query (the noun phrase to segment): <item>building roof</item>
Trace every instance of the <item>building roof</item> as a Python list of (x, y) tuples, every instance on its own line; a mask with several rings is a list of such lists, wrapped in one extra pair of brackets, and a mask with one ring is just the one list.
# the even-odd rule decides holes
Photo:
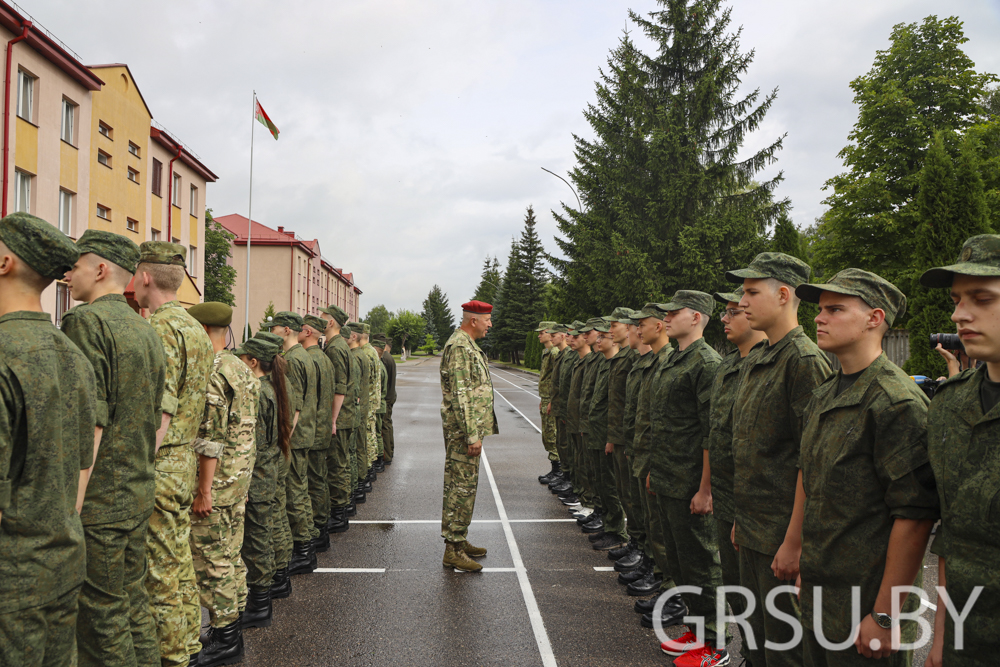
[(214, 217), (215, 221), (236, 237), (233, 242), (236, 245), (246, 245), (249, 226), (251, 247), (255, 245), (270, 246), (296, 246), (314, 257), (320, 257), (322, 266), (340, 277), (359, 294), (363, 292), (353, 283), (353, 273), (344, 273), (342, 269), (337, 268), (321, 254), (318, 239), (306, 240), (289, 230), (285, 230), (283, 226), (279, 226), (276, 230), (255, 221), (248, 225), (248, 218), (239, 214), (229, 214), (229, 215)]
[(24, 28), (28, 28), (24, 42), (83, 86), (92, 91), (100, 90), (104, 82), (79, 61), (78, 56), (29, 17), (24, 15), (10, 4), (0, 0), (0, 25), (19, 37)]
[(134, 76), (131, 72), (127, 64), (121, 63), (113, 63), (109, 64), (91, 65), (87, 67), (91, 70), (117, 68), (121, 67), (125, 69), (141, 100), (145, 107), (147, 112), (152, 119), (153, 115), (143, 96)]
[(164, 131), (156, 127), (150, 127), (150, 138), (155, 141), (172, 153), (176, 153), (180, 149), (180, 157), (181, 161), (201, 176), (208, 182), (213, 183), (217, 181), (218, 177), (209, 169), (179, 141), (172, 138)]

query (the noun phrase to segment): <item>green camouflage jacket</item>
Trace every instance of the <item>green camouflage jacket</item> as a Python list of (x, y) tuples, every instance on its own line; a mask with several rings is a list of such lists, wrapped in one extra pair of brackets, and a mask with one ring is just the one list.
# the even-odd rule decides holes
[(300, 343), (283, 352), (287, 365), (286, 379), (288, 384), (290, 407), (292, 417), (298, 411), (299, 417), (291, 436), (290, 449), (313, 449), (315, 438), (320, 388), (319, 370), (312, 356)]
[(387, 406), (391, 407), (397, 401), (396, 384), (396, 363), (388, 346), (381, 356), (381, 359), (387, 375), (387, 383), (386, 398)]
[[(353, 428), (353, 415), (356, 402), (356, 379), (351, 375), (352, 369), (350, 348), (342, 336), (337, 335), (327, 342), (324, 351), (333, 366), (334, 395), (344, 395), (344, 400), (337, 421), (337, 428)], [(352, 401), (352, 391), (355, 392)]]
[(446, 443), (451, 447), (458, 447), (460, 454), (464, 454), (464, 447), (482, 441), (486, 436), (499, 433), (494, 407), (493, 387), (486, 356), (469, 335), (459, 328), (451, 336), (442, 351), (440, 374), (442, 393), (441, 415)]
[(333, 417), (333, 400), (336, 386), (335, 370), (332, 362), (319, 345), (314, 345), (306, 350), (312, 357), (317, 367), (319, 382), (317, 417), (313, 449), (324, 450), (328, 448), (332, 439)]
[(553, 347), (542, 350), (538, 387), (539, 398), (544, 402), (552, 399), (553, 392), (553, 370), (558, 353), (558, 348)]
[(62, 320), (62, 330), (81, 350), (93, 366), (97, 380), (97, 425), (103, 427), (100, 446), (87, 490), (81, 518), (84, 525), (108, 523), (148, 514), (153, 511), (155, 488), (154, 477), (155, 435), (159, 428), (166, 373), (163, 347), (154, 329), (129, 306), (124, 296), (115, 294), (98, 298), (91, 304), (82, 304), (65, 313)]
[(597, 450), (604, 451), (607, 441), (608, 419), (608, 391), (610, 374), (614, 358), (608, 359), (600, 352), (594, 354), (598, 359), (596, 366), (594, 385), (591, 395), (589, 411), (587, 417), (589, 428), (585, 435), (585, 445), (588, 450)]
[(642, 356), (635, 350), (635, 357), (626, 379), (625, 392), (625, 409), (623, 419), (623, 427), (625, 446), (625, 452), (627, 456), (634, 456), (635, 424), (638, 400), (639, 390), (647, 369), (654, 361), (656, 356), (651, 351)]
[(596, 353), (588, 352), (586, 356), (580, 357), (578, 353), (573, 353), (578, 359), (572, 369), (572, 377), (565, 409), (566, 413), (566, 429), (569, 434), (576, 434), (581, 433), (580, 425), (581, 419), (581, 398), (583, 386), (583, 381), (588, 357)]
[(361, 347), (366, 358), (368, 374), (368, 387), (369, 391), (368, 402), (368, 414), (378, 414), (381, 408), (381, 398), (382, 380), (381, 376), (383, 368), (378, 355), (373, 346), (367, 344)]
[[(590, 425), (589, 421), (590, 409), (593, 399), (598, 369), (600, 362), (605, 360), (603, 354), (593, 350), (584, 360), (583, 367), (583, 374), (581, 385), (579, 412), (580, 417), (578, 431), (586, 435), (590, 432)], [(583, 441), (586, 443), (586, 436)]]
[(260, 378), (260, 390), (255, 428), (255, 447), (256, 455), (248, 495), (248, 502), (268, 502), (275, 499), (280, 462), (282, 456), (279, 445), (279, 437), (277, 397), (269, 376), (265, 375)]
[(229, 507), (246, 499), (254, 466), (255, 454), (255, 429), (260, 390), (260, 383), (247, 366), (228, 350), (222, 350), (215, 355), (213, 371), (209, 380), (204, 418), (192, 447), (198, 455), (218, 459), (212, 485), (212, 505), (220, 507)]
[(580, 356), (574, 351), (567, 347), (560, 356), (560, 360), (558, 378), (558, 400), (555, 401), (554, 411), (559, 419), (568, 424), (569, 419), (568, 410), (573, 378), (577, 364), (580, 363)]
[(638, 389), (634, 427), (635, 433), (633, 440), (633, 474), (643, 481), (650, 472), (651, 459), (653, 447), (651, 418), (652, 414), (652, 388), (657, 369), (673, 352), (671, 345), (666, 344), (656, 353), (651, 353), (645, 356), (653, 357), (643, 369), (643, 375)]
[(627, 378), (638, 355), (635, 351), (626, 346), (619, 351), (612, 361), (608, 387), (607, 442), (617, 446), (626, 446), (625, 434), (626, 388)]
[(357, 387), (358, 395), (358, 399), (355, 417), (355, 428), (364, 427), (369, 412), (370, 396), (369, 386), (370, 382), (371, 371), (369, 366), (370, 360), (363, 348), (359, 346), (351, 350), (352, 358), (357, 361), (358, 379)]

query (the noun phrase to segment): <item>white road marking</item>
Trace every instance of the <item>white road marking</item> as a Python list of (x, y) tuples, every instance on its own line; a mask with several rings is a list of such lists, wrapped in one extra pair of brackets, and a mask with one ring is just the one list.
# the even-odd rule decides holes
[[(426, 520), (410, 520), (398, 519), (376, 520), (355, 520), (351, 519), (349, 524), (441, 524), (440, 519)], [(511, 523), (543, 523), (566, 522), (575, 522), (575, 519), (507, 519)], [(500, 519), (493, 519), (485, 520), (481, 519), (479, 520), (473, 520), (472, 523), (502, 523)]]
[(485, 449), (481, 455), (481, 464), (490, 483), (498, 513), (503, 527), (514, 567), (526, 606), (530, 622), (536, 641), (542, 662), (544, 667), (556, 667), (556, 662), (550, 641), (519, 551), (502, 499), (486, 454)]
[[(538, 394), (530, 391), (502, 377), (498, 376), (498, 379), (502, 380), (510, 384), (516, 388), (537, 398), (540, 398)], [(491, 373), (495, 373), (500, 372), (495, 369), (491, 369)]]
[(521, 416), (537, 431), (541, 433), (540, 427), (536, 425), (508, 400), (504, 395), (494, 388), (494, 392), (498, 395), (514, 410)]
[(316, 568), (313, 572), (324, 573), (385, 573), (387, 569), (383, 568)]
[(615, 571), (613, 566), (607, 567), (596, 567), (596, 565), (593, 569), (598, 572), (611, 572)]

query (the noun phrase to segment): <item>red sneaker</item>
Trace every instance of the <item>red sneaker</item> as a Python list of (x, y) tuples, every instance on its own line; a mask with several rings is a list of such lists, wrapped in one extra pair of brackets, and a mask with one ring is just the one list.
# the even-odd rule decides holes
[(689, 631), (677, 639), (667, 641), (661, 644), (661, 650), (668, 655), (679, 656), (694, 650), (704, 648), (703, 644), (699, 642), (695, 634)]
[(730, 657), (728, 653), (725, 649), (717, 649), (713, 647), (702, 646), (702, 647), (691, 650), (674, 660), (675, 667), (721, 667), (730, 663)]

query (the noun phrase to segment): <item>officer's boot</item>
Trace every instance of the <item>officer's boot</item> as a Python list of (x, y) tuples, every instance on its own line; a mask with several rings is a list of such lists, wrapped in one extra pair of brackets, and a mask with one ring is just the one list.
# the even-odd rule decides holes
[(347, 516), (347, 509), (344, 507), (337, 507), (331, 509), (331, 515), (327, 524), (327, 531), (331, 534), (346, 532), (349, 528), (349, 522)]
[(287, 566), (278, 569), (274, 576), (270, 590), (270, 594), (271, 600), (282, 599), (288, 598), (292, 592), (292, 586)]
[(235, 664), (242, 660), (244, 653), (244, 646), (241, 625), (241, 621), (238, 617), (234, 622), (224, 627), (212, 629), (209, 643), (199, 652), (198, 663), (199, 667), (212, 667)]
[(460, 546), (451, 542), (447, 542), (442, 566), (451, 567), (461, 571), (472, 572), (478, 572), (482, 570), (482, 566), (471, 559)]
[(465, 554), (473, 558), (485, 557), (487, 554), (487, 549), (485, 548), (473, 546), (467, 541), (465, 541), (456, 545), (456, 548), (461, 548)]
[(300, 542), (293, 542), (293, 548), (291, 560), (287, 568), (289, 575), (296, 575), (310, 573), (316, 568), (316, 560), (315, 553), (312, 549), (311, 540)]
[(272, 623), (272, 617), (273, 607), (270, 589), (258, 590), (249, 588), (246, 607), (242, 615), (242, 628), (260, 628), (269, 627)]
[(328, 551), (330, 547), (329, 535), (327, 529), (326, 523), (315, 525), (319, 532), (319, 536), (313, 539), (313, 548), (315, 553), (322, 553)]

